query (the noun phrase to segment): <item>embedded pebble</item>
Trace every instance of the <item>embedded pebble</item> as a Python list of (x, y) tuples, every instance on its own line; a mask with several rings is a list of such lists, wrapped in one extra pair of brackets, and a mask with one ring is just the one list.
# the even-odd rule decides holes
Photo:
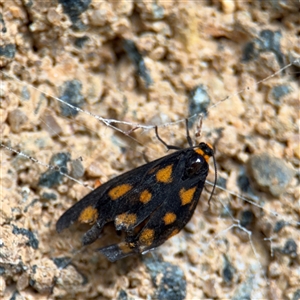
[(254, 155), (249, 159), (248, 164), (248, 170), (249, 174), (253, 180), (254, 184), (258, 187), (263, 191), (271, 193), (273, 196), (277, 197), (284, 193), (295, 174), (295, 170), (285, 163), (282, 159), (271, 156), (266, 153), (262, 153), (264, 154)]
[(202, 113), (206, 115), (207, 113), (207, 109), (209, 106), (211, 101), (209, 96), (204, 85), (199, 85), (192, 89), (190, 93), (189, 100), (189, 114), (192, 116), (196, 114)]
[(296, 243), (293, 239), (288, 239), (285, 244), (282, 250), (282, 253), (286, 255), (290, 255), (288, 256), (295, 258), (297, 255), (297, 249), (298, 247)]
[(63, 176), (60, 172), (64, 173), (67, 174), (68, 172), (67, 167), (67, 163), (70, 159), (70, 155), (69, 153), (65, 153), (61, 152), (63, 153), (58, 153), (52, 156), (51, 160), (50, 161), (50, 165), (59, 167), (60, 173), (58, 170), (49, 170), (40, 175), (39, 182), (39, 186), (49, 187), (49, 188), (59, 184), (60, 183), (62, 183)]
[(57, 122), (55, 118), (50, 114), (52, 113), (46, 112), (43, 117), (43, 121), (41, 125), (44, 130), (48, 131), (51, 137), (57, 136), (61, 134), (62, 133), (62, 129), (60, 125)]
[(71, 161), (71, 168), (70, 175), (75, 178), (81, 178), (83, 175), (85, 171), (84, 167), (81, 161), (82, 160), (76, 159)]
[(134, 65), (136, 69), (137, 73), (144, 81), (147, 88), (153, 83), (150, 73), (145, 64), (143, 57), (139, 52), (134, 42), (130, 40), (126, 39), (123, 42), (123, 47), (126, 52)]
[(10, 125), (11, 131), (15, 133), (19, 133), (25, 124), (27, 123), (28, 119), (24, 112), (20, 109), (13, 109), (8, 115), (8, 121)]
[(59, 0), (59, 3), (62, 4), (64, 13), (68, 15), (73, 24), (75, 30), (82, 30), (84, 27), (80, 19), (80, 15), (85, 11), (87, 10), (91, 2), (91, 0), (71, 0), (73, 1), (67, 0)]
[[(75, 107), (79, 107), (80, 108), (82, 107), (84, 103), (84, 99), (81, 92), (82, 88), (82, 85), (80, 81), (76, 80), (71, 80), (65, 82), (61, 89), (61, 93), (59, 98), (65, 102)], [(61, 111), (62, 115), (68, 117), (72, 116), (76, 116), (78, 114), (78, 110), (74, 109), (71, 107), (62, 103), (61, 104)]]
[(292, 92), (292, 88), (290, 86), (286, 85), (280, 85), (273, 87), (270, 91), (268, 97), (269, 102), (273, 103), (273, 104), (278, 106), (281, 105), (283, 100), (285, 96)]
[(16, 51), (16, 46), (13, 44), (6, 44), (8, 45), (0, 46), (0, 56), (4, 56), (8, 58), (14, 58)]
[(167, 262), (160, 261), (156, 261), (152, 259), (144, 259), (144, 262), (150, 273), (152, 280), (154, 284), (157, 288), (155, 299), (163, 300), (169, 300), (176, 299), (181, 300), (185, 299), (186, 293), (186, 282), (183, 271), (177, 266)]
[(223, 278), (226, 284), (228, 284), (232, 282), (234, 275), (235, 271), (229, 260), (228, 260), (225, 255), (224, 260), (224, 267), (222, 272)]
[(103, 175), (104, 174), (103, 171), (103, 167), (102, 167), (100, 162), (96, 161), (93, 161), (88, 167), (86, 170), (88, 176), (93, 177), (97, 177), (97, 178)]

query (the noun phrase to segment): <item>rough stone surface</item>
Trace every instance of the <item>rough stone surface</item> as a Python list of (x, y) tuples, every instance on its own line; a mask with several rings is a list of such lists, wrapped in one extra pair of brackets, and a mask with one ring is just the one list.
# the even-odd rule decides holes
[[(105, 1), (87, 0), (65, 1), (10, 1), (1, 1), (0, 28), (0, 142), (24, 153), (27, 158), (0, 147), (0, 253), (0, 299), (141, 299), (175, 297), (182, 299), (296, 299), (299, 294), (299, 197), (299, 176), (290, 176), (285, 164), (296, 170), (300, 165), (299, 128), (299, 1), (148, 1)], [(201, 110), (191, 110), (189, 98), (195, 87), (204, 87), (198, 98), (207, 114), (203, 121), (200, 138), (195, 139), (196, 120), (190, 133), (193, 140), (209, 142), (216, 148), (215, 157), (219, 176), (225, 179), (227, 191), (217, 188), (208, 206), (207, 202), (212, 188), (208, 183), (188, 227), (151, 253), (128, 258), (111, 264), (95, 250), (120, 238), (111, 226), (105, 227), (100, 240), (83, 249), (80, 240), (88, 226), (74, 226), (60, 234), (55, 232), (55, 224), (62, 213), (90, 191), (86, 186), (93, 187), (96, 178), (102, 183), (122, 173), (145, 163), (145, 158), (152, 160), (166, 154), (165, 147), (158, 142), (153, 126), (159, 124), (159, 135), (171, 145), (186, 146), (185, 118)], [(259, 172), (256, 180), (264, 180), (266, 192), (262, 193), (248, 184), (251, 180), (245, 172), (248, 160), (265, 152), (281, 164), (267, 163), (276, 170), (268, 177), (262, 164), (256, 164), (252, 171)], [(33, 162), (29, 156), (47, 165), (59, 153), (69, 153), (61, 168), (82, 183), (76, 183), (56, 173), (49, 174), (47, 167)], [(123, 40), (132, 40), (138, 51), (137, 62), (141, 62), (144, 79), (140, 80), (139, 70), (123, 47)], [(70, 110), (63, 115), (59, 96), (89, 112), (88, 114)], [(46, 187), (39, 186), (39, 180), (45, 172), (53, 185)], [(145, 258), (149, 259), (157, 271), (154, 279)], [(274, 76), (275, 72), (290, 63), (294, 66)], [(229, 192), (251, 197), (251, 203)], [(215, 181), (212, 163), (208, 181)], [(70, 81), (67, 92), (63, 93), (62, 88)], [(151, 126), (144, 130), (135, 125)], [(150, 77), (149, 87), (145, 83)], [(113, 118), (116, 122), (106, 123)]]

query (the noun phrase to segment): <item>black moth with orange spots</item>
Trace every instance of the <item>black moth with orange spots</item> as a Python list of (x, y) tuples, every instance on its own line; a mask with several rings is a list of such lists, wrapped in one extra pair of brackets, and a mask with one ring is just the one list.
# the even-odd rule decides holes
[(69, 209), (61, 216), (56, 225), (58, 233), (76, 221), (93, 225), (84, 235), (82, 241), (84, 245), (93, 243), (100, 235), (104, 226), (110, 222), (114, 222), (116, 230), (125, 232), (125, 240), (117, 244), (110, 245), (99, 249), (111, 262), (136, 253), (144, 253), (163, 244), (166, 240), (177, 234), (190, 220), (198, 203), (209, 170), (208, 159), (213, 156), (213, 149), (209, 144), (203, 143), (193, 147), (187, 126), (187, 139), (190, 147), (182, 149), (178, 147), (166, 144), (159, 136), (156, 128), (157, 138), (169, 149), (177, 150), (175, 152), (136, 168), (112, 179), (97, 188)]

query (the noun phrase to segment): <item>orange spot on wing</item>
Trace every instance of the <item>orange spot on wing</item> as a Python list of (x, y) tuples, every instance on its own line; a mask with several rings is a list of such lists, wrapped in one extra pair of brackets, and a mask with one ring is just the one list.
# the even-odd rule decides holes
[(171, 183), (172, 181), (172, 165), (170, 165), (166, 167), (159, 170), (156, 174), (156, 178), (158, 182), (167, 183)]
[(186, 190), (183, 187), (179, 192), (182, 205), (186, 205), (190, 203), (193, 199), (194, 194), (196, 190), (196, 187)]
[(82, 211), (78, 219), (79, 222), (84, 223), (94, 224), (98, 217), (98, 213), (97, 209), (91, 206), (88, 206)]
[(146, 246), (150, 246), (152, 243), (154, 239), (154, 235), (155, 233), (153, 229), (146, 229), (144, 230), (143, 230), (139, 238), (139, 243), (140, 241), (141, 245)]
[(144, 190), (140, 195), (140, 196), (139, 200), (144, 204), (148, 203), (151, 199), (152, 198), (152, 194), (147, 190)]
[(163, 219), (165, 223), (165, 225), (168, 225), (172, 223), (176, 220), (176, 216), (175, 214), (171, 212), (172, 213), (166, 213), (164, 217), (163, 218)]
[(111, 189), (108, 193), (108, 194), (112, 200), (115, 200), (119, 198), (125, 194), (132, 189), (132, 186), (129, 184), (124, 184), (117, 186)]
[(118, 226), (123, 225), (123, 226), (128, 228), (130, 226), (134, 225), (136, 222), (137, 218), (136, 214), (130, 214), (125, 213), (118, 215), (115, 220), (115, 225)]

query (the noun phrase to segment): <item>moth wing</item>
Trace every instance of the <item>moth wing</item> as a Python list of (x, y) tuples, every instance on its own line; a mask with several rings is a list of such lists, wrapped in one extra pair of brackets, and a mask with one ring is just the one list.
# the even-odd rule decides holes
[[(56, 224), (56, 228), (57, 232), (60, 232), (66, 228), (67, 228), (77, 221), (80, 221), (80, 217), (84, 211), (90, 208), (91, 214), (93, 210), (96, 215), (97, 210), (98, 216), (102, 213), (98, 210), (103, 206), (110, 201), (107, 194), (107, 190), (121, 182), (124, 182), (125, 179), (129, 177), (133, 179), (136, 178), (136, 174), (139, 168), (135, 169), (120, 175), (108, 181), (91, 192), (89, 193), (76, 203), (70, 208), (66, 211), (63, 214), (59, 219)], [(134, 184), (133, 180), (130, 181)], [(136, 184), (139, 182), (136, 180)]]
[[(140, 242), (140, 247), (142, 251), (146, 251), (159, 246), (165, 242), (168, 239), (180, 232), (189, 221), (193, 215), (195, 209), (197, 205), (201, 195), (205, 181), (200, 181), (196, 187), (189, 189), (191, 190), (195, 189), (195, 191), (189, 200), (189, 202), (183, 206), (181, 197), (179, 195), (175, 196), (172, 203), (166, 202), (159, 208), (159, 210), (155, 211), (149, 220), (145, 225), (141, 231), (136, 239)], [(153, 231), (153, 236), (150, 241), (146, 238), (142, 238), (149, 230)]]
[[(95, 223), (97, 220), (97, 226), (102, 228), (105, 223), (113, 220), (118, 212), (125, 210), (126, 201), (121, 202), (129, 196), (126, 194), (113, 201), (108, 195), (108, 191), (124, 183), (125, 183), (131, 186), (130, 194), (133, 194), (139, 191), (141, 185), (145, 185), (145, 181), (149, 179), (146, 172), (154, 168), (166, 157), (164, 157), (141, 166), (118, 176), (108, 181), (91, 192), (65, 212), (59, 219), (56, 224), (56, 228), (57, 232), (60, 232), (77, 221), (85, 223)], [(175, 156), (176, 152), (168, 155), (170, 157)], [(127, 201), (127, 207), (129, 201)]]
[[(150, 216), (156, 209), (162, 205), (162, 203), (168, 199), (173, 189), (176, 185), (184, 170), (185, 165), (183, 162), (185, 149), (177, 151), (154, 162), (145, 165), (146, 168), (138, 175), (139, 182), (125, 197), (118, 199), (119, 205), (116, 205), (116, 210), (111, 214), (114, 216), (115, 226), (117, 230), (123, 230), (128, 233), (132, 233), (133, 230)], [(161, 175), (166, 182), (160, 181), (157, 174), (162, 171)]]
[(176, 152), (151, 163), (144, 165), (125, 174), (122, 181), (110, 182), (110, 187), (105, 192), (101, 200), (97, 204), (97, 210), (99, 214), (97, 221), (84, 235), (82, 241), (84, 245), (94, 242), (99, 236), (104, 225), (110, 221), (114, 221), (116, 230), (122, 230), (131, 235), (136, 227), (151, 215), (153, 211), (159, 207), (166, 197), (169, 189), (166, 189), (166, 182), (160, 182), (157, 178), (157, 174), (163, 177), (162, 180), (170, 179), (174, 175), (170, 169), (170, 166), (175, 169), (179, 166), (182, 168), (181, 160), (184, 156)]
[[(143, 228), (135, 239), (136, 242), (139, 242), (141, 251), (146, 251), (157, 247), (162, 244), (168, 239), (180, 232), (180, 231), (190, 220), (199, 201), (205, 182), (209, 169), (209, 165), (205, 162), (197, 175), (184, 181), (180, 180), (180, 175), (172, 194), (172, 201), (164, 201), (160, 208), (153, 213)], [(150, 231), (154, 234), (147, 240)], [(132, 242), (130, 239), (128, 242)]]
[[(101, 186), (96, 189), (87, 195), (82, 199), (66, 211), (63, 214), (59, 219), (56, 224), (56, 229), (58, 233), (59, 233), (66, 228), (67, 228), (71, 225), (76, 221), (80, 220), (80, 217), (84, 210), (85, 210), (89, 207), (90, 208), (96, 208), (97, 204), (99, 198), (103, 192), (104, 191), (100, 191), (103, 190), (102, 186)], [(95, 214), (95, 210), (93, 210), (94, 212)], [(92, 214), (92, 209), (91, 212)]]
[[(125, 242), (120, 243), (101, 248), (99, 251), (107, 257), (110, 261), (114, 261), (130, 255), (134, 253), (144, 252), (157, 247), (165, 242), (169, 238), (178, 233), (188, 222), (192, 216), (195, 209), (200, 198), (208, 171), (208, 165), (204, 162), (203, 166), (198, 174), (192, 178), (185, 180), (182, 179), (186, 165), (181, 160), (179, 155), (173, 176), (174, 180), (171, 185), (172, 190), (166, 188), (165, 190), (161, 189), (159, 196), (162, 200), (160, 205), (156, 206), (154, 211), (150, 214), (146, 223), (142, 229), (134, 235), (128, 235)], [(172, 165), (176, 165), (174, 161)]]

